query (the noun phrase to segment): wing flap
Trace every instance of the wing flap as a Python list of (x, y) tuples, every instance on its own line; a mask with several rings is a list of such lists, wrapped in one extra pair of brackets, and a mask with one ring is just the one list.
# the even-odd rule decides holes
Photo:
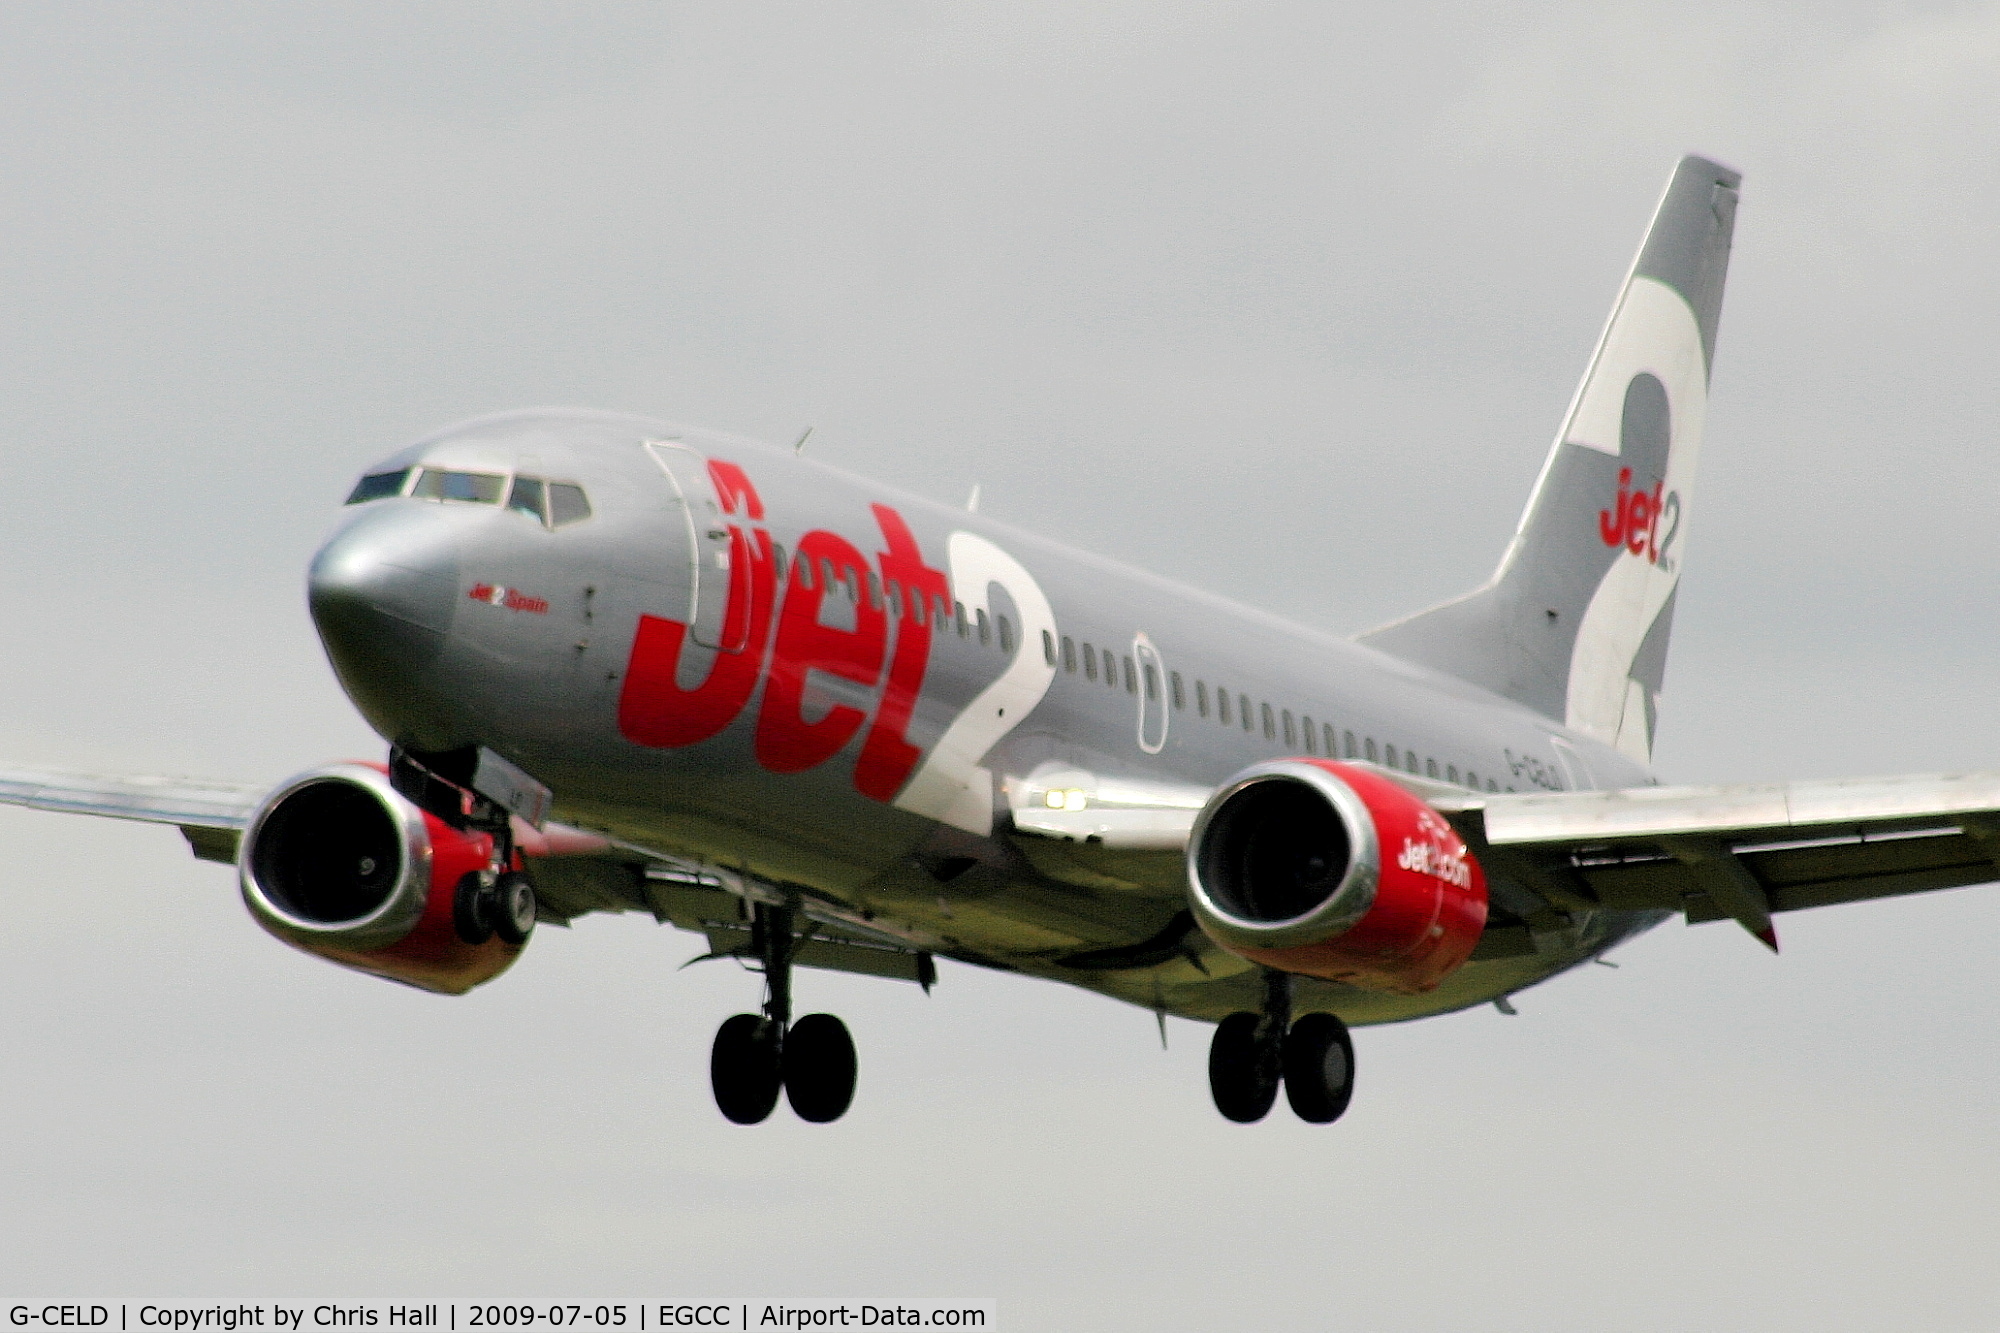
[[(916, 982), (927, 987), (936, 978), (931, 955), (891, 936), (817, 911), (808, 903), (792, 961), (798, 965)], [(752, 928), (743, 899), (713, 882), (677, 870), (650, 876), (647, 889), (658, 918), (681, 929), (704, 935), (709, 943), (706, 958), (754, 959)]]

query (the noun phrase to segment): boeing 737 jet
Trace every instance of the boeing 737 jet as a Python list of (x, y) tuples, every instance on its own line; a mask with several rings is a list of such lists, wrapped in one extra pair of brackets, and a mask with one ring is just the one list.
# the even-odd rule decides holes
[(762, 970), (762, 1007), (724, 1022), (711, 1049), (713, 1096), (730, 1121), (761, 1122), (783, 1096), (809, 1122), (837, 1120), (855, 1094), (856, 1048), (837, 1016), (792, 1012), (796, 968), (833, 968), (931, 986), (939, 956), (1083, 987), (1151, 1011), (1213, 1022), (1210, 1089), (1224, 1117), (1259, 1121), (1283, 1089), (1294, 1113), (1316, 1123), (1340, 1117), (1355, 1086), (1349, 1026), (1404, 1021), (1506, 1000), (1672, 917), (1733, 922), (1775, 951), (1778, 914), (2000, 878), (2000, 775), (1936, 776), (1703, 788), (1658, 786), (1651, 759), (1740, 182), (1737, 173), (1692, 156), (1676, 167), (1496, 573), (1465, 596), (1347, 640), (750, 441), (642, 417), (561, 409), (493, 415), (439, 431), (365, 470), (309, 572), (309, 609), (341, 685), (388, 748), (380, 763), (325, 763), (270, 789), (183, 781), (0, 771), (0, 801), (178, 825), (197, 857), (235, 866), (246, 908), (277, 939), (346, 968), (452, 995), (497, 978), (537, 928), (594, 912), (645, 911)]

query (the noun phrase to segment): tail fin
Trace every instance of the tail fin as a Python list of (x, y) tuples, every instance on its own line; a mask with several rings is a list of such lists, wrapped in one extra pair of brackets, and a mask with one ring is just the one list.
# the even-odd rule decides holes
[(1674, 171), (1508, 549), (1490, 583), (1466, 596), (1362, 635), (1359, 641), (1492, 689), (1649, 764), (1690, 504), (1740, 180), (1738, 173), (1690, 155)]

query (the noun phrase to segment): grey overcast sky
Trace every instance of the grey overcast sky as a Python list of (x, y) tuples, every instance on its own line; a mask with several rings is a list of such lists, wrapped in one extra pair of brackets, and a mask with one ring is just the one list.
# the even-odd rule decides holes
[[(364, 464), (457, 417), (547, 402), (645, 411), (787, 442), (809, 424), (818, 458), (952, 502), (980, 483), (987, 512), (1311, 623), (1350, 632), (1474, 585), (1497, 558), (1667, 171), (1693, 150), (1747, 173), (1662, 728), (1661, 774), (1674, 782), (2000, 767), (1996, 395), (2000, 395), (2000, 3), (1305, 3), (1300, 0), (732, 0), (728, 3), (12, 3), (0, 8), (0, 440), (10, 515), (0, 532), (0, 759), (43, 766), (258, 779), (379, 748), (332, 682), (302, 607), (302, 567)], [(0, 811), (0, 1288), (49, 1296), (992, 1296), (1010, 1329), (1985, 1329), (2000, 1323), (2000, 889), (1794, 915), (1777, 960), (1729, 926), (1671, 927), (1495, 1011), (1360, 1032), (1361, 1093), (1340, 1126), (1226, 1126), (1206, 1102), (1203, 1027), (1175, 1021), (1162, 1054), (1150, 1015), (1051, 987), (949, 966), (937, 990), (810, 974), (801, 1000), (846, 1016), (863, 1052), (858, 1104), (838, 1126), (727, 1127), (708, 1102), (705, 1048), (720, 1017), (754, 1004), (756, 979), (721, 963), (676, 972), (701, 942), (633, 917), (544, 931), (514, 974), (463, 1001), (433, 999), (291, 954), (254, 928), (225, 869), (192, 861), (173, 831)]]

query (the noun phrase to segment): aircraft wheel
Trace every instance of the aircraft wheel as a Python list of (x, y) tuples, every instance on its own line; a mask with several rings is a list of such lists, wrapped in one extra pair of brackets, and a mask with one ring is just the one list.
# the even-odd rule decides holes
[(856, 1086), (858, 1063), (854, 1045), (845, 1024), (835, 1015), (821, 1013), (803, 1016), (789, 1028), (782, 1054), (784, 1088), (791, 1107), (801, 1119), (814, 1123), (827, 1123), (838, 1119), (850, 1106)]
[(462, 876), (454, 891), (453, 904), (453, 919), (455, 931), (461, 941), (469, 945), (483, 945), (494, 933), (488, 910), (488, 896), (477, 871)]
[(1329, 1013), (1311, 1013), (1298, 1018), (1286, 1035), (1283, 1047), (1283, 1075), (1288, 1102), (1300, 1119), (1310, 1123), (1332, 1123), (1346, 1111), (1353, 1093), (1355, 1068), (1352, 1044), (1346, 1028), (1339, 1018)]
[(1212, 1039), (1209, 1060), (1209, 1078), (1214, 1103), (1223, 1117), (1238, 1123), (1253, 1123), (1262, 1119), (1274, 1105), (1279, 1077), (1274, 1053), (1258, 1038), (1263, 1019), (1255, 1013), (1237, 1012), (1221, 1020)]
[(521, 872), (509, 872), (500, 876), (493, 890), (488, 912), (494, 933), (508, 945), (523, 945), (533, 930), (536, 919), (536, 897), (530, 878)]
[(780, 1085), (780, 1046), (775, 1028), (759, 1015), (737, 1014), (724, 1021), (714, 1040), (711, 1053), (711, 1079), (714, 1098), (722, 1114), (734, 1124), (757, 1124), (768, 1117), (776, 1103)]

